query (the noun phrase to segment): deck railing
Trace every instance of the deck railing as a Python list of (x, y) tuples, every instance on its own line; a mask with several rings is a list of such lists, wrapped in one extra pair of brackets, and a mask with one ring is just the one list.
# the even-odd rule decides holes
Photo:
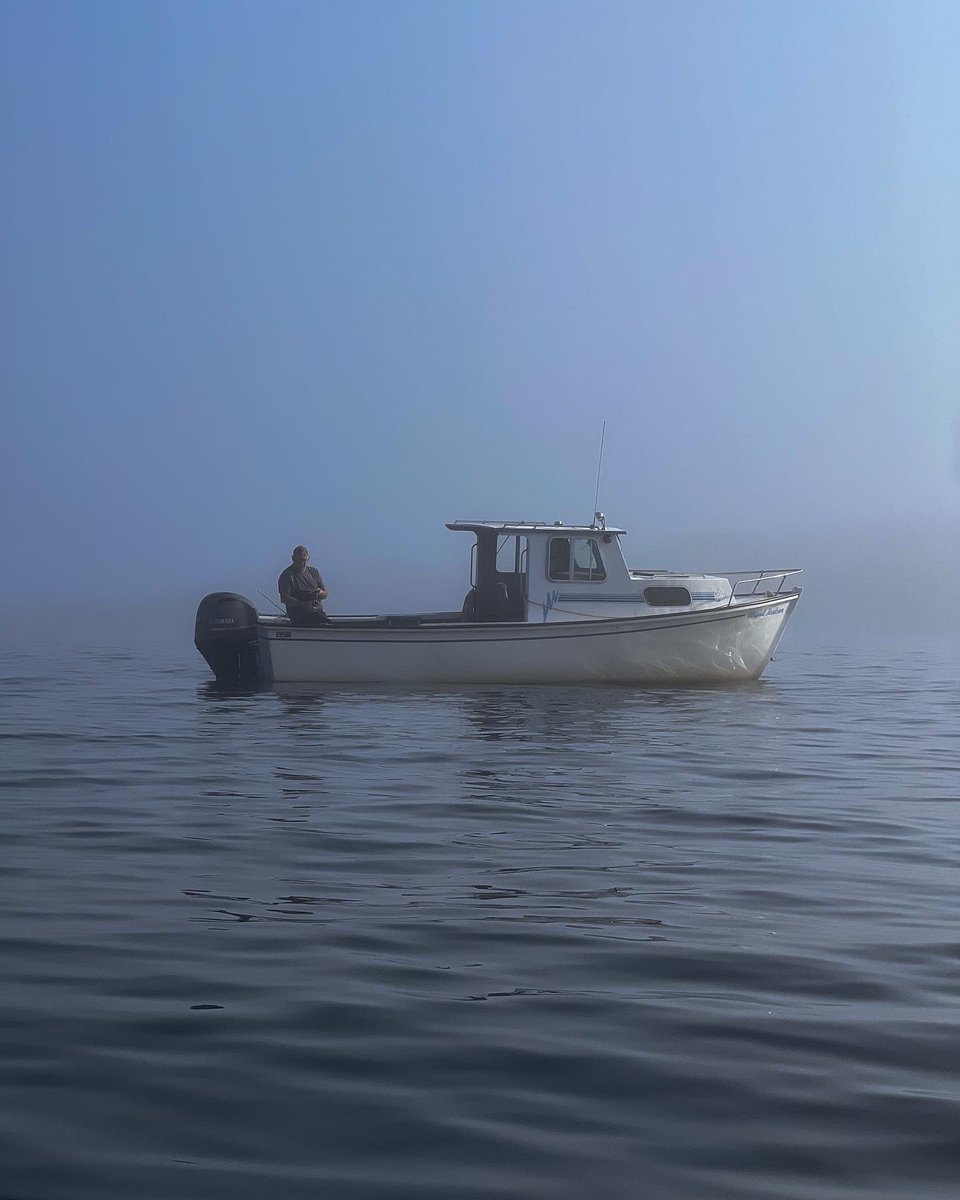
[[(727, 603), (732, 606), (734, 599), (757, 595), (761, 582), (780, 579), (775, 592), (766, 592), (762, 594), (779, 595), (786, 577), (802, 573), (802, 568), (792, 568), (778, 571), (762, 571), (755, 573), (746, 571), (740, 572), (719, 572), (715, 574), (727, 577), (731, 582), (731, 593)], [(738, 588), (748, 584), (754, 584), (749, 592), (738, 592)]]

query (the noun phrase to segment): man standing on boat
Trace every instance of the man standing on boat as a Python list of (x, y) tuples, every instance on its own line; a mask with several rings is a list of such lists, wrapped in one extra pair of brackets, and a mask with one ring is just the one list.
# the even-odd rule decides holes
[(327, 598), (328, 593), (322, 577), (316, 568), (307, 565), (310, 557), (308, 549), (300, 544), (292, 551), (292, 563), (281, 574), (278, 580), (278, 590), (289, 617), (297, 624), (326, 624), (329, 619), (324, 612), (322, 601)]

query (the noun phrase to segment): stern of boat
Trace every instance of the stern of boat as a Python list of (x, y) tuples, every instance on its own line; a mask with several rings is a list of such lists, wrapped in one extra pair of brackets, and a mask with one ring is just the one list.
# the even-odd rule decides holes
[(217, 592), (204, 597), (197, 610), (195, 628), (195, 645), (213, 672), (217, 682), (224, 685), (253, 686), (262, 681), (257, 635), (258, 614), (254, 605), (244, 597), (235, 593)]

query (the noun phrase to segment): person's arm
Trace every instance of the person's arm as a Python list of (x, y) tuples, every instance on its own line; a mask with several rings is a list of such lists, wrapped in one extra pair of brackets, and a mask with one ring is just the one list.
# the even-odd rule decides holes
[(288, 574), (285, 570), (278, 579), (278, 591), (282, 603), (287, 606), (294, 607), (305, 607), (310, 603), (289, 594), (289, 585)]
[(304, 600), (281, 593), (281, 600), (285, 605), (294, 607), (309, 608), (312, 602), (308, 600)]
[(328, 594), (323, 578), (318, 572), (317, 576), (318, 580), (318, 584), (317, 597), (320, 602), (327, 598)]

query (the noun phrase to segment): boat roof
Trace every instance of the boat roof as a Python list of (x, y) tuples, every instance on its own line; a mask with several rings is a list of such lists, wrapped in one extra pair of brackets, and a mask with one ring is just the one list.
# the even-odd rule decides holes
[(528, 534), (532, 532), (587, 535), (608, 534), (616, 536), (624, 534), (626, 530), (616, 527), (582, 524), (567, 524), (559, 522), (474, 520), (459, 520), (445, 524), (447, 528), (454, 531), (464, 531), (478, 533), (484, 530), (489, 530), (508, 536)]

